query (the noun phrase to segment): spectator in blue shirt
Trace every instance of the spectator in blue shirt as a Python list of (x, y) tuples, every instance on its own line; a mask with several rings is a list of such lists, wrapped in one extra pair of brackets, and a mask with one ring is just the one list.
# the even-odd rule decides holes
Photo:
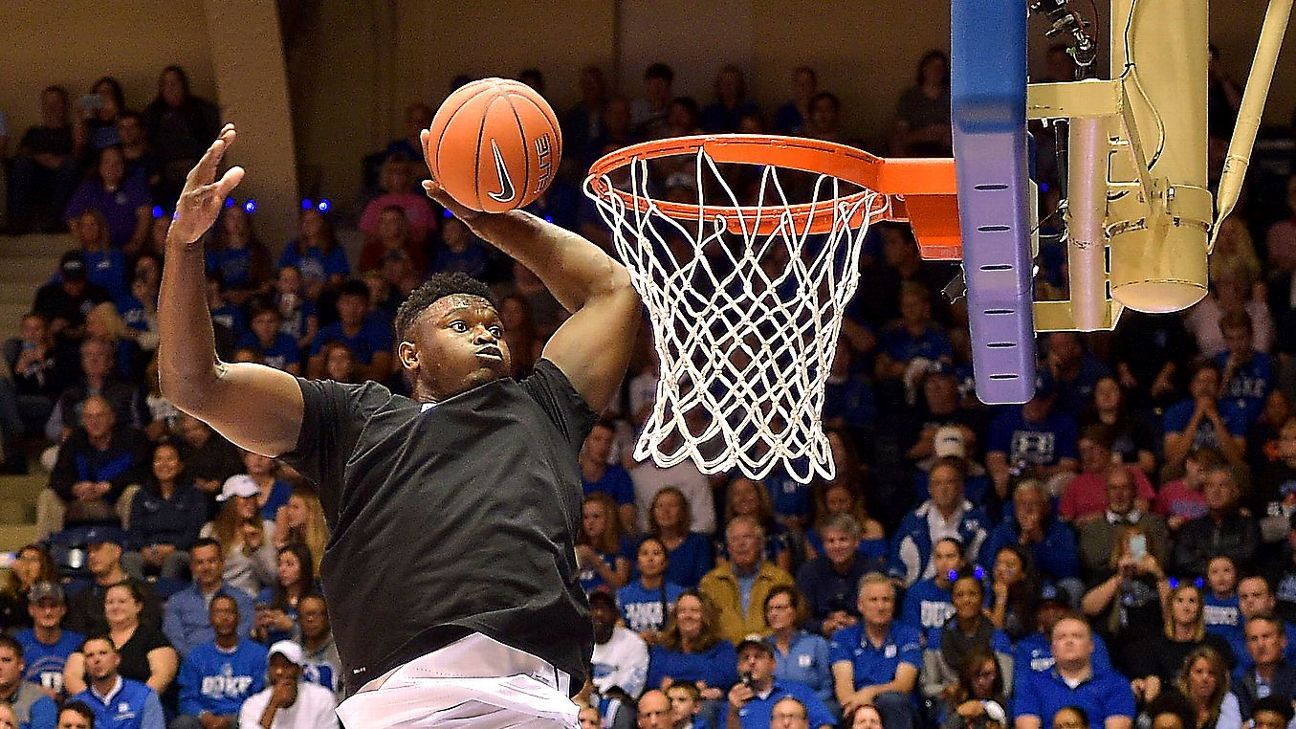
[(24, 656), (22, 646), (13, 638), (6, 634), (0, 634), (0, 704), (9, 707), (13, 712), (17, 723), (14, 729), (53, 729), (57, 714), (57, 707), (53, 700), (37, 685), (23, 679)]
[(1222, 375), (1219, 365), (1211, 360), (1195, 364), (1190, 381), (1188, 398), (1172, 406), (1165, 411), (1163, 418), (1165, 465), (1174, 468), (1182, 466), (1189, 453), (1205, 447), (1218, 449), (1228, 462), (1235, 465), (1242, 465), (1245, 459), (1247, 422), (1244, 411), (1236, 407), (1236, 399), (1221, 399)]
[(339, 287), (350, 273), (350, 268), (345, 251), (337, 242), (331, 223), (325, 215), (312, 206), (302, 210), (299, 219), (299, 237), (286, 245), (277, 263), (277, 267), (293, 266), (300, 271), (307, 298), (316, 302), (325, 287), (334, 288)]
[(1250, 316), (1243, 310), (1226, 313), (1221, 317), (1219, 326), (1227, 347), (1225, 351), (1216, 356), (1215, 362), (1221, 370), (1221, 400), (1230, 400), (1249, 426), (1263, 411), (1265, 400), (1277, 384), (1277, 366), (1272, 356), (1264, 352), (1258, 352), (1253, 349), (1253, 328)]
[(368, 287), (361, 281), (350, 281), (342, 285), (337, 298), (338, 321), (321, 328), (312, 345), (308, 369), (309, 376), (315, 378), (321, 377), (324, 370), (323, 345), (333, 341), (343, 341), (355, 355), (361, 379), (383, 380), (391, 372), (393, 339), (391, 328), (379, 316), (371, 315), (368, 311), (370, 296)]
[(711, 569), (714, 563), (714, 551), (708, 538), (703, 534), (689, 530), (692, 523), (691, 505), (681, 490), (674, 486), (667, 486), (654, 494), (649, 510), (649, 533), (660, 539), (667, 550), (668, 563), (665, 579), (686, 588), (696, 587), (700, 581)]
[(1079, 582), (1079, 547), (1075, 533), (1071, 526), (1055, 518), (1051, 513), (1049, 500), (1042, 483), (1035, 479), (1027, 479), (1018, 484), (1012, 495), (1012, 514), (995, 528), (982, 546), (978, 563), (990, 568), (999, 552), (1006, 545), (1020, 545), (1028, 549), (1036, 566), (1045, 578), (1055, 581), (1067, 580), (1069, 594), (1078, 595), (1083, 587)]
[(1075, 332), (1053, 332), (1047, 335), (1046, 345), (1045, 367), (1050, 387), (1056, 391), (1057, 399), (1054, 406), (1057, 411), (1079, 418), (1092, 401), (1096, 384), (1102, 377), (1111, 375), (1109, 368), (1085, 350), (1079, 334)]
[(907, 624), (921, 629), (930, 648), (940, 647), (940, 634), (946, 622), (954, 613), (952, 590), (953, 576), (966, 565), (962, 544), (957, 537), (942, 537), (933, 548), (932, 560), (935, 570), (931, 577), (920, 580), (905, 590), (899, 619)]
[(15, 634), (15, 639), (22, 645), (25, 664), (24, 679), (54, 693), (61, 693), (63, 684), (63, 669), (70, 655), (78, 650), (85, 638), (81, 634), (61, 629), (61, 623), (67, 612), (65, 596), (62, 587), (54, 582), (41, 582), (34, 585), (28, 595), (28, 611), (33, 621), (33, 627)]
[(896, 588), (889, 578), (879, 573), (870, 573), (861, 580), (857, 605), (863, 617), (861, 623), (836, 631), (830, 642), (830, 656), (836, 696), (844, 714), (852, 714), (860, 705), (876, 704), (886, 729), (913, 729), (916, 725), (914, 694), (922, 661), (922, 636), (917, 628), (895, 621)]
[(1056, 665), (1047, 672), (1025, 672), (1022, 685), (1016, 687), (1014, 711), (1016, 718), (1016, 729), (1041, 729), (1061, 709), (1068, 706), (1079, 706), (1087, 712), (1095, 728), (1101, 726), (1105, 729), (1131, 729), (1136, 706), (1129, 681), (1118, 673), (1095, 666), (1092, 661), (1093, 643), (1090, 627), (1083, 619), (1067, 616), (1055, 623), (1051, 636), (1052, 650)]
[(935, 573), (931, 558), (933, 542), (942, 535), (958, 538), (968, 554), (977, 554), (986, 539), (989, 521), (982, 511), (964, 498), (964, 465), (961, 459), (950, 457), (942, 460), (932, 467), (929, 485), (931, 497), (902, 520), (893, 537), (892, 556), (889, 574), (907, 587), (922, 579), (930, 577)]
[[(1023, 673), (1028, 671), (1046, 672), (1052, 669), (1055, 661), (1052, 652), (1051, 634), (1053, 626), (1064, 617), (1073, 616), (1070, 607), (1071, 597), (1064, 589), (1046, 582), (1041, 588), (1035, 608), (1036, 631), (1018, 640), (1013, 648), (1013, 686), (1021, 686), (1025, 680)], [(1107, 647), (1101, 636), (1093, 633), (1092, 638), (1094, 646), (1091, 661), (1098, 670), (1110, 670), (1112, 665)]]
[(1067, 477), (1078, 472), (1078, 427), (1075, 419), (1054, 409), (1055, 394), (1041, 386), (1029, 402), (1019, 407), (1007, 407), (991, 422), (988, 435), (986, 464), (999, 497), (1007, 500), (1010, 472), (1017, 471), (1019, 476), (1034, 477), (1046, 482), (1055, 477)]
[(659, 631), (663, 630), (679, 597), (683, 594), (684, 588), (668, 581), (665, 576), (667, 568), (667, 557), (665, 545), (657, 537), (649, 536), (642, 540), (637, 549), (637, 578), (615, 592), (617, 603), (627, 628), (637, 632), (647, 643), (654, 644), (657, 640)]
[(90, 706), (95, 714), (95, 729), (165, 729), (165, 718), (158, 695), (144, 683), (121, 677), (117, 671), (121, 660), (116, 646), (108, 635), (98, 635), (86, 640), (81, 651), (84, 655), (88, 688), (70, 699)]
[(856, 550), (860, 539), (860, 524), (850, 513), (838, 513), (828, 517), (819, 524), (822, 535), (822, 555), (803, 564), (797, 572), (797, 586), (806, 598), (806, 610), (805, 627), (826, 637), (840, 629), (856, 623), (859, 617), (857, 602), (859, 580), (870, 571), (869, 562)]
[(918, 357), (932, 362), (952, 360), (954, 354), (952, 344), (943, 329), (932, 319), (931, 296), (923, 285), (913, 282), (904, 282), (900, 289), (900, 319), (879, 336), (875, 373), (879, 380), (899, 380), (904, 377), (911, 363)]
[(789, 696), (805, 706), (809, 727), (816, 729), (832, 728), (835, 724), (835, 718), (813, 690), (804, 684), (775, 677), (775, 651), (766, 643), (755, 637), (741, 641), (738, 647), (738, 671), (743, 679), (729, 690), (727, 711), (721, 714), (719, 727), (739, 727), (743, 729), (767, 729), (772, 726), (773, 707)]
[(193, 584), (171, 596), (166, 604), (163, 631), (182, 658), (196, 647), (211, 642), (215, 637), (209, 614), (209, 604), (215, 596), (224, 595), (234, 599), (238, 609), (238, 637), (245, 638), (250, 635), (254, 605), (252, 596), (223, 581), (224, 565), (223, 549), (218, 541), (208, 538), (196, 540), (192, 549), (190, 567), (193, 577)]
[(704, 702), (711, 702), (711, 711), (718, 709), (718, 703), (737, 680), (737, 655), (733, 644), (720, 638), (718, 610), (708, 598), (695, 590), (688, 590), (677, 600), (675, 612), (658, 644), (651, 647), (647, 686), (661, 686), (682, 681), (692, 682), (698, 687)]
[(250, 331), (238, 341), (237, 347), (255, 350), (261, 357), (262, 364), (299, 376), (302, 372), (300, 353), (295, 339), (281, 331), (282, 317), (278, 309), (270, 305), (253, 307), (250, 324)]
[(616, 432), (615, 422), (602, 418), (594, 424), (585, 440), (578, 458), (582, 476), (582, 486), (586, 496), (593, 492), (607, 493), (616, 502), (622, 533), (634, 534), (637, 516), (633, 483), (628, 472), (620, 465), (609, 462)]
[(264, 689), (267, 664), (267, 648), (242, 637), (239, 628), (241, 617), (238, 602), (230, 595), (219, 594), (212, 597), (209, 610), (210, 624), (215, 639), (197, 646), (185, 656), (178, 678), (180, 688), (179, 715), (170, 725), (170, 729), (205, 729), (225, 721), (224, 726), (234, 727), (244, 700)]
[(807, 608), (805, 599), (796, 588), (789, 586), (777, 586), (767, 595), (764, 605), (765, 619), (772, 633), (764, 639), (772, 650), (775, 662), (774, 675), (777, 680), (798, 682), (807, 686), (836, 714), (828, 642), (824, 637), (797, 627)]

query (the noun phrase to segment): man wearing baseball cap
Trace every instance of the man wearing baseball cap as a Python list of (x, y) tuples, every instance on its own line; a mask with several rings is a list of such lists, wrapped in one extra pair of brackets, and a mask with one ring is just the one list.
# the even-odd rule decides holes
[(42, 286), (36, 293), (33, 310), (46, 316), (51, 323), (51, 332), (57, 332), (65, 328), (78, 329), (84, 324), (85, 313), (96, 304), (111, 300), (108, 292), (101, 287), (90, 283), (86, 279), (86, 265), (83, 253), (78, 250), (66, 252), (59, 261), (59, 280)]
[(155, 629), (161, 629), (162, 619), (161, 603), (150, 584), (132, 577), (122, 568), (121, 559), (125, 535), (119, 528), (97, 526), (85, 531), (83, 541), (86, 546), (86, 566), (93, 579), (89, 586), (73, 594), (68, 604), (68, 612), (65, 624), (68, 629), (88, 635), (107, 631), (107, 622), (104, 613), (104, 595), (108, 588), (123, 582), (129, 582), (137, 587), (144, 597), (144, 607), (139, 619), (141, 623)]
[(737, 645), (738, 661), (737, 667), (742, 680), (731, 688), (728, 694), (728, 711), (720, 714), (720, 727), (740, 727), (744, 729), (767, 729), (771, 726), (774, 706), (787, 697), (794, 698), (805, 707), (810, 727), (821, 728), (834, 726), (836, 721), (829, 710), (808, 686), (794, 681), (774, 679), (775, 659), (772, 648), (758, 635), (749, 635)]
[(59, 583), (44, 581), (34, 584), (28, 594), (28, 612), (33, 622), (33, 627), (16, 633), (15, 639), (22, 645), (26, 663), (24, 678), (52, 692), (61, 693), (63, 682), (63, 669), (68, 657), (79, 649), (84, 640), (83, 635), (62, 628), (62, 621), (67, 612), (64, 592)]
[(291, 640), (278, 641), (269, 648), (268, 688), (245, 700), (239, 715), (239, 727), (260, 727), (264, 729), (326, 729), (340, 726), (335, 714), (335, 700), (333, 692), (318, 685), (302, 682), (301, 677), (304, 658), (301, 647)]

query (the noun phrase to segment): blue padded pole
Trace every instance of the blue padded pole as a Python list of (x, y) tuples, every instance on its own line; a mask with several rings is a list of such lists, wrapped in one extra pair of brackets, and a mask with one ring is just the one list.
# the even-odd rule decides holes
[(1032, 270), (1026, 118), (1027, 10), (1022, 0), (952, 0), (951, 119), (974, 369), (977, 395), (986, 404), (1023, 403), (1032, 397), (1035, 385), (1035, 337), (1032, 308)]

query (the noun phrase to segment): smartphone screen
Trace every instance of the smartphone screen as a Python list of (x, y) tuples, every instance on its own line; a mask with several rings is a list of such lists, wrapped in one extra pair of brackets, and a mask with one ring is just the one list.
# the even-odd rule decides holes
[(1147, 544), (1146, 535), (1140, 534), (1135, 534), (1130, 537), (1129, 545), (1130, 555), (1134, 560), (1139, 561), (1147, 554)]

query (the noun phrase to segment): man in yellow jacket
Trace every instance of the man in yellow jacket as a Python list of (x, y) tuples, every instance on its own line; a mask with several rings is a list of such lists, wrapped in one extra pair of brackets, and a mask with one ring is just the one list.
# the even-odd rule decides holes
[(746, 636), (755, 633), (764, 635), (769, 632), (764, 613), (764, 601), (775, 586), (795, 584), (790, 574), (764, 558), (765, 533), (759, 522), (750, 516), (737, 516), (730, 521), (726, 529), (726, 545), (729, 557), (729, 562), (710, 571), (701, 581), (699, 587), (719, 608), (719, 633), (725, 639), (736, 645)]

